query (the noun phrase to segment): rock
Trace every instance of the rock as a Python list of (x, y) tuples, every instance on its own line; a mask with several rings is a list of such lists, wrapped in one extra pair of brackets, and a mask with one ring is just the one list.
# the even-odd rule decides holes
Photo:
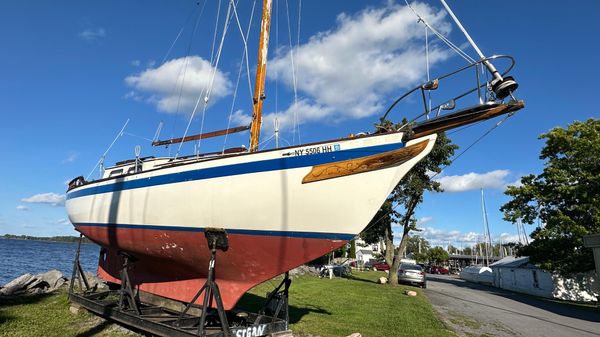
[(385, 277), (380, 277), (378, 281), (379, 284), (386, 284), (388, 281), (389, 280)]
[(319, 271), (317, 268), (309, 266), (303, 265), (289, 271), (289, 275), (293, 276), (300, 275), (310, 274), (319, 275)]
[(10, 282), (6, 284), (0, 291), (0, 295), (6, 295), (4, 296), (12, 295), (26, 288), (28, 284), (35, 280), (34, 276), (29, 273), (22, 275)]
[(361, 337), (363, 336), (359, 333), (353, 333), (350, 335), (346, 337)]
[(70, 308), (69, 306), (69, 311), (73, 314), (77, 315), (78, 313), (82, 311), (82, 308), (80, 306), (73, 304), (71, 304)]
[[(35, 277), (40, 281), (36, 286), (39, 284), (42, 286), (39, 288), (46, 288), (45, 291), (47, 292), (51, 292), (57, 289), (64, 284), (67, 280), (61, 272), (57, 270), (51, 270), (45, 273), (37, 274)], [(29, 289), (33, 288), (33, 286), (30, 286)]]
[(415, 297), (416, 295), (417, 297), (417, 293), (414, 291), (408, 290), (407, 289), (404, 293), (409, 296)]
[(59, 270), (52, 270), (47, 272), (38, 274), (34, 276), (28, 273), (23, 275), (8, 283), (0, 290), (0, 295), (8, 296), (13, 295), (33, 295), (52, 292), (65, 284), (67, 280)]

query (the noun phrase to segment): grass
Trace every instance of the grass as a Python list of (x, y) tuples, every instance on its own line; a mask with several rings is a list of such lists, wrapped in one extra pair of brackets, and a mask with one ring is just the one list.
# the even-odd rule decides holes
[(58, 337), (76, 336), (81, 337), (95, 336), (110, 337), (132, 336), (121, 331), (118, 327), (82, 310), (76, 315), (69, 311), (69, 304), (66, 292), (62, 291), (51, 295), (39, 295), (9, 299), (0, 299), (0, 336), (7, 337), (35, 336)]
[[(313, 276), (301, 276), (293, 279), (290, 291), (290, 318), (291, 328), (294, 333), (304, 336), (316, 335), (326, 337), (342, 337), (358, 331), (365, 337), (418, 336), (456, 336), (437, 317), (431, 305), (420, 289), (408, 286), (393, 287), (375, 284), (378, 278), (385, 275), (383, 272), (371, 272), (354, 272), (352, 278), (319, 279)], [(266, 292), (271, 290), (276, 282), (268, 282), (254, 288), (242, 298), (238, 306), (255, 311), (257, 299), (265, 297)], [(403, 293), (408, 289), (416, 291), (419, 295), (411, 298)]]
[[(436, 316), (432, 307), (420, 289), (408, 286), (391, 287), (374, 283), (378, 278), (385, 275), (381, 272), (357, 272), (350, 278), (320, 279), (314, 276), (306, 276), (294, 277), (290, 291), (290, 321), (293, 332), (302, 336), (343, 337), (358, 331), (365, 337), (420, 336), (455, 336)], [(0, 336), (20, 337), (29, 336), (101, 336), (110, 337), (131, 336), (116, 327), (82, 310), (79, 314), (75, 315), (69, 312), (69, 303), (65, 292), (56, 294), (17, 298), (12, 300), (0, 299)], [(254, 288), (242, 298), (238, 307), (255, 312), (264, 301), (266, 292), (271, 291), (280, 279), (275, 279)], [(406, 296), (403, 292), (407, 289), (414, 290), (419, 294), (415, 297)]]

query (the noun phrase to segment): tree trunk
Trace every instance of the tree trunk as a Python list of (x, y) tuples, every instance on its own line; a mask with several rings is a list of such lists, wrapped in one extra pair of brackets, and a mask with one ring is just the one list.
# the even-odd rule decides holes
[(393, 262), (394, 254), (393, 234), (392, 233), (391, 228), (387, 227), (385, 230), (384, 236), (385, 248), (385, 260), (387, 264), (391, 266)]
[(406, 249), (407, 244), (410, 230), (410, 228), (406, 223), (403, 228), (403, 234), (398, 250), (396, 250), (393, 261), (390, 268), (389, 280), (389, 284), (394, 286), (398, 285), (398, 272), (403, 253)]
[(413, 215), (415, 209), (417, 205), (416, 200), (419, 198), (413, 198), (409, 204), (409, 206), (403, 218), (403, 233), (399, 247), (396, 251), (394, 255), (393, 262), (390, 267), (388, 282), (391, 286), (398, 286), (398, 273), (400, 262), (405, 251), (407, 246), (408, 242), (409, 233), (411, 229), (411, 219)]

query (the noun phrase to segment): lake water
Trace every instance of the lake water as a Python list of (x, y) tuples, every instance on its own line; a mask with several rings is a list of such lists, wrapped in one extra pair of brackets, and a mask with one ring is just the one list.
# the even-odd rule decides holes
[[(77, 243), (63, 242), (56, 242), (25, 240), (0, 239), (0, 285), (3, 285), (21, 275), (28, 273), (34, 274), (44, 272), (53, 269), (60, 270), (67, 278), (71, 277), (73, 262), (77, 248)], [(80, 261), (84, 270), (94, 273), (96, 272), (100, 247), (94, 244), (82, 244), (80, 256)]]

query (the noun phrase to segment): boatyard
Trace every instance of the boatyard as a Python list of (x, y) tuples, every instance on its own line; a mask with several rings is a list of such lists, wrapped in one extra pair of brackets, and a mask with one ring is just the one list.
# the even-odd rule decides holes
[(593, 83), (600, 68), (582, 65), (581, 46), (594, 55), (600, 2), (548, 3), (541, 5), (516, 0), (467, 2), (452, 0), (375, 0), (339, 3), (304, 0), (135, 1), (77, 2), (61, 6), (49, 3), (8, 2), (0, 4), (0, 66), (0, 110), (4, 119), (0, 127), (6, 150), (0, 180), (0, 336), (314, 337), (481, 336), (600, 336), (600, 111), (588, 98), (597, 96)]

